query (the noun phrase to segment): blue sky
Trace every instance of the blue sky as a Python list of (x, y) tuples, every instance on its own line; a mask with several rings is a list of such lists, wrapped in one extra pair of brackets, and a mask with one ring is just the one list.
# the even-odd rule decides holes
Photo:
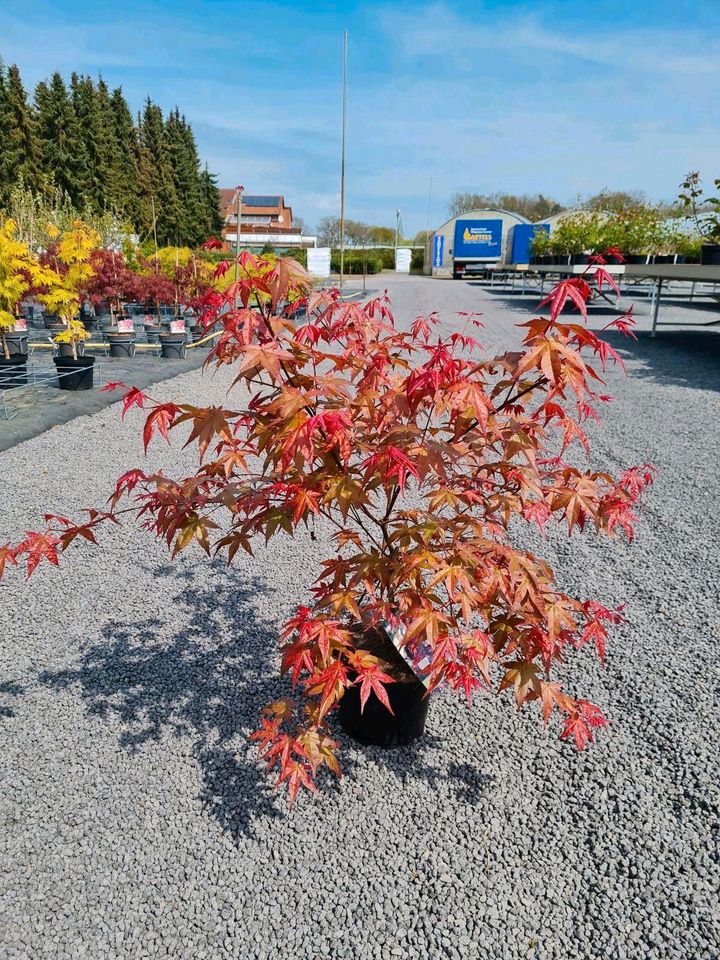
[(104, 3), (100, 0), (2, 0), (0, 7), (0, 53), (7, 62), (17, 62), (28, 87), (54, 70), (101, 73), (111, 86), (121, 84), (134, 110), (148, 94), (167, 109), (178, 104), (193, 124), (202, 154), (224, 187), (242, 183), (253, 193), (281, 192), (310, 226), (339, 209), (341, 30), (349, 30), (347, 215), (390, 226), (399, 207), (406, 233), (425, 228), (430, 177), (433, 181), (431, 226), (445, 221), (449, 196), (456, 191), (544, 192), (566, 202), (601, 189), (644, 189), (651, 197), (670, 198), (687, 169), (701, 169), (708, 180), (720, 175), (720, 0), (596, 0), (478, 0), (396, 3), (311, 0), (266, 3), (219, 0)]

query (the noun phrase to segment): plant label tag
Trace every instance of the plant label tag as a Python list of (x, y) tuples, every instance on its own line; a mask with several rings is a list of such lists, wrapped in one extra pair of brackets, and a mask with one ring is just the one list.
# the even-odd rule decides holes
[(407, 645), (403, 642), (407, 631), (405, 625), (400, 623), (394, 628), (386, 621), (381, 621), (380, 625), (405, 661), (425, 687), (428, 687), (430, 680), (430, 666), (432, 658), (432, 652), (427, 642), (418, 643), (413, 654), (409, 651)]
[(15, 322), (15, 331), (18, 332), (27, 331), (27, 320), (23, 317), (18, 317)]
[(170, 331), (174, 333), (185, 333), (185, 321), (182, 319), (178, 319), (170, 321)]
[(131, 333), (134, 329), (133, 322), (132, 318), (124, 318), (117, 321), (118, 332), (127, 333)]

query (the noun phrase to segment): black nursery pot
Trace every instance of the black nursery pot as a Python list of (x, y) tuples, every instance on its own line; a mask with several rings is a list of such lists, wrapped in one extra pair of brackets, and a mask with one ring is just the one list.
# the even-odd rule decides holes
[(144, 329), (147, 342), (152, 344), (156, 344), (160, 343), (160, 334), (162, 328), (145, 325)]
[(159, 336), (161, 347), (161, 357), (168, 359), (184, 359), (186, 354), (186, 337), (185, 333), (161, 333)]
[(106, 335), (109, 345), (109, 356), (116, 358), (132, 358), (135, 353), (135, 334), (128, 332), (118, 332), (114, 333), (107, 333)]
[(2, 354), (0, 350), (0, 390), (23, 386), (27, 384), (27, 356), (20, 354), (11, 355), (7, 360)]
[(635, 265), (647, 264), (648, 260), (648, 254), (624, 254), (623, 256), (625, 264), (637, 264)]
[(71, 357), (53, 357), (57, 370), (60, 389), (71, 391), (90, 390), (93, 386), (93, 367), (95, 360), (95, 356), (83, 356), (75, 359)]
[(703, 244), (701, 248), (701, 265), (709, 265), (716, 266), (720, 265), (720, 244)]
[(361, 714), (359, 685), (347, 688), (339, 704), (339, 720), (344, 730), (353, 738), (364, 744), (391, 747), (406, 746), (423, 735), (429, 704), (425, 686), (420, 681), (388, 683), (385, 687), (394, 715), (390, 713), (375, 695), (371, 693)]
[(21, 355), (26, 356), (28, 352), (28, 333), (23, 331), (10, 332), (5, 334), (5, 340), (7, 344), (8, 350), (11, 355)]
[[(64, 358), (72, 358), (73, 352), (73, 348), (72, 344), (66, 343), (57, 344), (58, 350), (58, 356)], [(76, 346), (76, 351), (79, 357), (84, 356), (85, 346), (83, 342), (79, 342)]]

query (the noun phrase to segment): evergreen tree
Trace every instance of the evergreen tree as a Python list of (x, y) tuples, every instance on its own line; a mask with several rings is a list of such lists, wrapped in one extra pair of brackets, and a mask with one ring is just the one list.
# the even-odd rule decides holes
[(119, 207), (135, 228), (147, 233), (147, 224), (143, 226), (142, 209), (140, 190), (140, 175), (138, 166), (139, 134), (121, 88), (119, 87), (113, 90), (109, 103), (118, 151), (116, 163), (118, 182), (117, 202)]
[(204, 199), (199, 160), (192, 130), (176, 108), (168, 117), (166, 125), (166, 133), (175, 188), (181, 210), (179, 237), (180, 242), (194, 247), (204, 241), (203, 216)]
[(107, 85), (101, 77), (98, 81), (95, 97), (96, 116), (99, 138), (99, 154), (102, 168), (105, 172), (104, 199), (106, 208), (118, 213), (125, 213), (126, 201), (126, 188), (123, 177), (122, 146), (118, 140), (114, 115)]
[(0, 206), (8, 204), (13, 188), (20, 182), (35, 195), (57, 186), (78, 211), (99, 214), (109, 211), (122, 215), (142, 236), (153, 237), (153, 205), (155, 209), (158, 245), (177, 244), (197, 245), (223, 229), (216, 180), (207, 169), (201, 170), (193, 129), (177, 108), (164, 120), (161, 108), (148, 99), (143, 113), (135, 122), (120, 87), (110, 92), (102, 77), (95, 83), (90, 77), (73, 73), (68, 86), (58, 72), (36, 86), (33, 105), (29, 104), (17, 66), (6, 68), (0, 59)]
[(83, 153), (83, 165), (84, 197), (87, 207), (94, 213), (103, 213), (107, 208), (106, 184), (109, 172), (106, 163), (105, 150), (102, 141), (102, 132), (97, 98), (93, 82), (90, 77), (73, 73), (71, 79), (72, 101), (77, 121), (82, 132), (81, 140), (84, 146)]
[(216, 177), (210, 173), (206, 166), (201, 176), (203, 191), (203, 231), (206, 239), (211, 236), (220, 237), (224, 224), (223, 218), (220, 208), (220, 195), (218, 190)]
[(79, 209), (85, 204), (85, 159), (80, 128), (64, 82), (60, 74), (56, 72), (52, 76), (49, 84), (44, 81), (39, 82), (35, 91), (35, 105), (42, 166), (47, 178), (68, 197), (72, 204)]
[(145, 197), (147, 206), (154, 206), (157, 236), (159, 245), (170, 245), (179, 242), (182, 223), (182, 210), (174, 182), (173, 168), (170, 156), (171, 152), (161, 108), (147, 99), (140, 127), (141, 163), (148, 168), (141, 171), (146, 182), (141, 184), (142, 189), (150, 192)]
[(11, 127), (11, 117), (6, 78), (6, 70), (2, 59), (0, 59), (0, 208), (8, 202), (11, 185), (10, 174), (10, 156), (4, 145), (9, 143)]
[(2, 144), (3, 163), (6, 189), (10, 190), (15, 183), (21, 182), (29, 189), (36, 193), (44, 192), (46, 181), (42, 172), (40, 150), (35, 121), (21, 79), (18, 67), (14, 64), (9, 67), (4, 83), (4, 97), (8, 128), (7, 138)]

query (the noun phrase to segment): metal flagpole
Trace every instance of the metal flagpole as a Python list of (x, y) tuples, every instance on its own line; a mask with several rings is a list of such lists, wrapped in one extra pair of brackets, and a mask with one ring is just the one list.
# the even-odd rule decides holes
[(432, 190), (432, 175), (430, 179), (428, 199), (427, 215), (426, 222), (426, 230), (425, 243), (426, 249), (429, 238), (429, 228), (431, 212)]
[[(235, 265), (234, 278), (236, 286), (239, 278), (239, 262), (240, 240), (242, 205), (242, 194), (245, 188), (239, 184), (236, 189), (237, 195), (237, 204), (236, 213), (237, 219), (235, 249)], [(238, 309), (239, 303), (237, 288), (234, 299), (236, 309)]]
[(345, 235), (345, 173), (346, 151), (346, 110), (347, 88), (347, 63), (348, 33), (345, 29), (343, 36), (343, 75), (342, 98), (342, 138), (341, 161), (341, 198), (340, 221), (340, 288), (342, 289), (344, 281), (344, 257)]

